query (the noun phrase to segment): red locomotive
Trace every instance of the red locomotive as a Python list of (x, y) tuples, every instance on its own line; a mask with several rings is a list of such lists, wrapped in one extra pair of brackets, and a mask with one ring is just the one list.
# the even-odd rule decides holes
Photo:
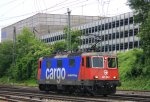
[(93, 95), (96, 94), (100, 94), (104, 95), (113, 94), (116, 92), (116, 87), (120, 85), (119, 79), (118, 68), (118, 61), (116, 56), (111, 54), (108, 54), (100, 52), (88, 52), (84, 53), (76, 53), (64, 54), (60, 54), (52, 55), (48, 57), (44, 57), (39, 59), (38, 70), (38, 79), (39, 89), (42, 91), (58, 91), (74, 93), (89, 93)]

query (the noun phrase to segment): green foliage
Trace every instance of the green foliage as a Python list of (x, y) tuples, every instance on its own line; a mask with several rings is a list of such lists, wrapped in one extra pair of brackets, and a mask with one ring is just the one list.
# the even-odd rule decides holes
[(43, 56), (51, 54), (52, 49), (47, 45), (43, 43), (35, 38), (33, 33), (28, 30), (27, 28), (24, 28), (21, 33), (21, 34), (18, 35), (17, 40), (17, 45), (16, 43), (17, 48), (16, 53), (17, 53), (16, 60), (16, 64), (15, 68), (12, 66), (10, 71), (13, 71), (13, 77), (17, 80), (25, 80), (30, 78), (34, 78), (36, 77), (37, 69), (37, 62), (40, 57)]
[(131, 79), (131, 78), (127, 80), (122, 80), (121, 83), (122, 83), (121, 87), (118, 87), (118, 89), (123, 90), (150, 90), (150, 81), (149, 77), (136, 77), (138, 78)]
[(24, 28), (21, 33), (17, 36), (16, 45), (16, 54), (15, 58), (16, 64), (12, 64), (12, 55), (13, 43), (10, 41), (5, 42), (1, 44), (0, 49), (0, 56), (2, 60), (0, 63), (0, 76), (9, 76), (9, 78), (17, 80), (20, 80), (35, 79), (37, 72), (37, 62), (40, 57), (45, 56), (51, 54), (52, 50), (52, 48), (48, 45), (35, 38), (34, 34), (26, 28)]
[(59, 41), (61, 42), (57, 42), (52, 45), (53, 47), (53, 49), (56, 53), (58, 51), (62, 51), (67, 50), (67, 45), (65, 41)]
[(135, 16), (135, 21), (138, 22), (142, 23), (145, 22), (145, 21), (148, 17), (148, 12), (150, 11), (149, 7), (150, 9), (150, 3), (148, 3), (143, 0), (128, 0), (128, 4), (131, 8), (132, 9), (133, 9), (136, 15)]
[(149, 56), (150, 58), (150, 12), (149, 10), (149, 15), (145, 22), (143, 23), (140, 29), (140, 33), (139, 33), (141, 40), (141, 44), (146, 56)]
[[(120, 88), (118, 89), (129, 90), (150, 90), (150, 78), (149, 80), (150, 75), (148, 71), (150, 66), (150, 65), (145, 66), (145, 57), (143, 53), (144, 53), (142, 49), (132, 49), (134, 50), (130, 50), (126, 52), (122, 52), (118, 53), (119, 65), (119, 71), (120, 79), (122, 84)], [(149, 63), (150, 61), (148, 62), (146, 63)]]
[[(80, 45), (81, 39), (80, 40), (81, 32), (82, 31), (76, 30), (72, 30), (70, 31), (71, 37), (71, 49), (68, 50), (77, 50), (79, 45)], [(67, 43), (70, 44), (68, 40), (70, 39), (67, 39), (67, 32), (68, 30), (67, 29), (69, 28), (65, 27), (64, 30), (65, 36), (66, 34), (65, 39), (67, 45)]]
[(144, 65), (144, 60), (143, 51), (138, 49), (134, 49), (126, 52), (124, 52), (118, 53), (119, 63), (119, 73), (121, 77), (121, 79), (124, 79), (122, 80), (130, 78), (135, 78), (139, 76), (141, 76), (146, 73), (143, 71), (145, 70)]
[(146, 75), (150, 74), (150, 64), (149, 66), (150, 58), (150, 3), (145, 1), (146, 0), (128, 0), (130, 8), (131, 7), (136, 12), (135, 15), (135, 21), (140, 23), (140, 30), (139, 35), (140, 39), (141, 47), (143, 50), (143, 54), (145, 59), (142, 65), (144, 66), (143, 71), (142, 69), (142, 73)]
[(0, 46), (0, 60), (1, 58), (0, 63), (0, 77), (4, 77), (2, 76), (6, 75), (6, 71), (9, 69), (12, 62), (12, 57), (13, 49), (13, 45), (12, 41), (4, 41), (6, 42), (2, 42)]

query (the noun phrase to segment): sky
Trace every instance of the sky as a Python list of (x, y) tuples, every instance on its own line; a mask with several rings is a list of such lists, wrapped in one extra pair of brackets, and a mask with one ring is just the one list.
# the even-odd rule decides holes
[[(110, 16), (108, 17), (114, 16), (128, 12), (132, 12), (132, 11), (127, 5), (127, 0), (0, 0), (0, 34), (1, 32), (1, 28), (5, 27), (14, 23), (21, 20), (31, 16), (37, 13), (41, 13), (60, 14), (67, 14), (67, 9), (68, 7), (71, 11), (71, 15), (80, 15), (99, 16)], [(0, 43), (1, 41), (1, 33), (0, 35)]]

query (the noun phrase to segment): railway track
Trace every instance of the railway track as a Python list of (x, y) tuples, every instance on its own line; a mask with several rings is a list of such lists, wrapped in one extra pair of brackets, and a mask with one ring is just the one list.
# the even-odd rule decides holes
[(60, 102), (58, 101), (65, 102), (113, 102), (127, 101), (150, 102), (150, 96), (146, 95), (132, 95), (122, 94), (110, 95), (107, 97), (100, 96), (98, 95), (93, 97), (89, 96), (81, 96), (65, 95), (54, 93), (53, 92), (47, 93), (43, 92), (39, 92), (37, 88), (20, 87), (6, 87), (8, 86), (2, 87), (0, 85), (0, 100), (2, 100), (14, 102), (22, 101), (23, 102), (56, 102), (54, 101)]

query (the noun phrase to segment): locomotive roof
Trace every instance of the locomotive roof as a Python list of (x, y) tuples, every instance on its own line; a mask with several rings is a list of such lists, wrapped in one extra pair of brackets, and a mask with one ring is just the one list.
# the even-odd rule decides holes
[(73, 52), (75, 53), (65, 53), (53, 54), (49, 56), (43, 57), (46, 58), (63, 58), (77, 56), (116, 56), (116, 54), (112, 53), (96, 52), (75, 52), (77, 53)]

